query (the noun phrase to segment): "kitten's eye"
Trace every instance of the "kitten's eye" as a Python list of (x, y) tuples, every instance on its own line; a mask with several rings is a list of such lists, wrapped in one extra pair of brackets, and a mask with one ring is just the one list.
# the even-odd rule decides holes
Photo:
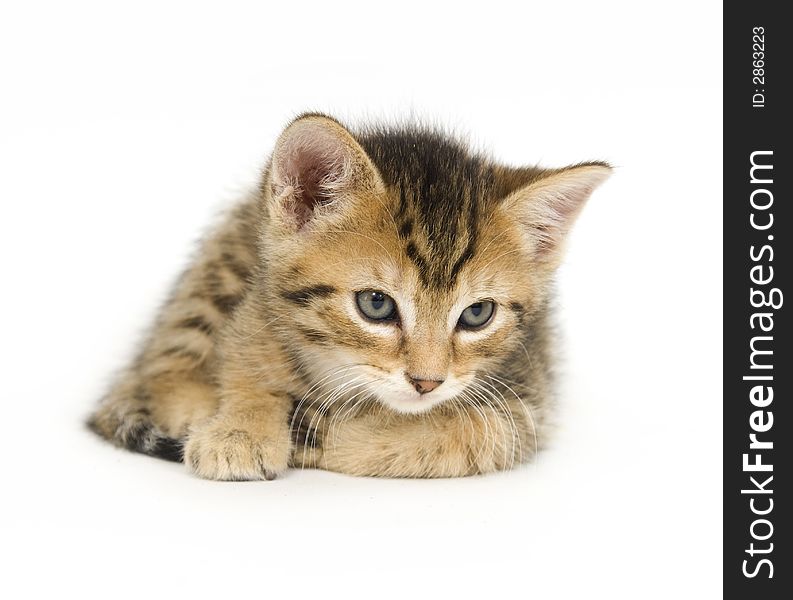
[(466, 308), (462, 313), (459, 320), (459, 325), (467, 329), (476, 329), (484, 327), (491, 319), (495, 311), (495, 305), (492, 301), (484, 300), (473, 304)]
[(382, 292), (368, 290), (356, 293), (356, 299), (357, 305), (361, 313), (369, 319), (377, 321), (394, 320), (397, 314), (394, 300), (390, 297)]

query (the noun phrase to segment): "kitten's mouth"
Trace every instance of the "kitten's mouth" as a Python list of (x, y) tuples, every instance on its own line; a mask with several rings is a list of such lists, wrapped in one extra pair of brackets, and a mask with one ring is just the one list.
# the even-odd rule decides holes
[(446, 399), (442, 393), (429, 393), (421, 394), (414, 391), (408, 392), (396, 394), (393, 394), (379, 398), (382, 402), (397, 412), (405, 414), (420, 414), (430, 410)]
[[(398, 413), (415, 415), (428, 412), (439, 405), (457, 396), (466, 387), (466, 379), (450, 374), (445, 381), (429, 380), (412, 381), (401, 372), (390, 374), (386, 377), (380, 377), (375, 385), (371, 387), (377, 400), (382, 404)], [(435, 385), (427, 389), (431, 383), (435, 383)]]

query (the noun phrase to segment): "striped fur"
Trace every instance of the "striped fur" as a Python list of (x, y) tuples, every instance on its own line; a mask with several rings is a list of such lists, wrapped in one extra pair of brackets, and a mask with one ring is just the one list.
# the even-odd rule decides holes
[[(353, 133), (329, 117), (310, 113), (295, 120), (280, 137), (260, 184), (205, 240), (191, 265), (177, 283), (136, 360), (121, 375), (88, 422), (93, 430), (121, 447), (173, 460), (182, 460), (200, 477), (229, 480), (272, 479), (290, 466), (321, 468), (362, 475), (413, 477), (459, 476), (509, 468), (530, 458), (545, 441), (553, 400), (551, 376), (553, 336), (548, 324), (553, 274), (562, 256), (562, 241), (585, 200), (611, 169), (604, 163), (584, 163), (562, 169), (510, 168), (471, 152), (465, 145), (437, 131), (418, 128), (369, 128)], [(355, 292), (380, 290), (394, 298), (400, 311), (393, 323), (369, 323), (355, 307)], [(497, 305), (491, 324), (479, 331), (462, 331), (456, 322), (466, 305), (489, 299)], [(407, 377), (444, 381), (437, 389), (419, 397)]]

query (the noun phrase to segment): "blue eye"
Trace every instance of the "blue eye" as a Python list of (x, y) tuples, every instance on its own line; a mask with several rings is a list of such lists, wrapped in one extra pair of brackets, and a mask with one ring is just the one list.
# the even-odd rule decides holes
[(397, 316), (396, 305), (394, 301), (390, 296), (378, 291), (368, 290), (356, 293), (356, 299), (357, 305), (361, 313), (367, 318), (374, 321), (382, 321), (395, 320)]
[(483, 327), (490, 322), (495, 311), (495, 305), (492, 301), (484, 300), (467, 307), (462, 313), (459, 319), (459, 325), (466, 329), (478, 329)]

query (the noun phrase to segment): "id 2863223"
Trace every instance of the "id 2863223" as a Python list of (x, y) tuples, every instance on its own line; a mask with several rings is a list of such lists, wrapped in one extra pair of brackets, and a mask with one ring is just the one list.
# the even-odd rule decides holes
[(752, 81), (754, 88), (754, 93), (752, 97), (752, 104), (753, 108), (763, 108), (765, 104), (765, 64), (766, 60), (765, 49), (765, 29), (761, 26), (757, 26), (752, 28)]

